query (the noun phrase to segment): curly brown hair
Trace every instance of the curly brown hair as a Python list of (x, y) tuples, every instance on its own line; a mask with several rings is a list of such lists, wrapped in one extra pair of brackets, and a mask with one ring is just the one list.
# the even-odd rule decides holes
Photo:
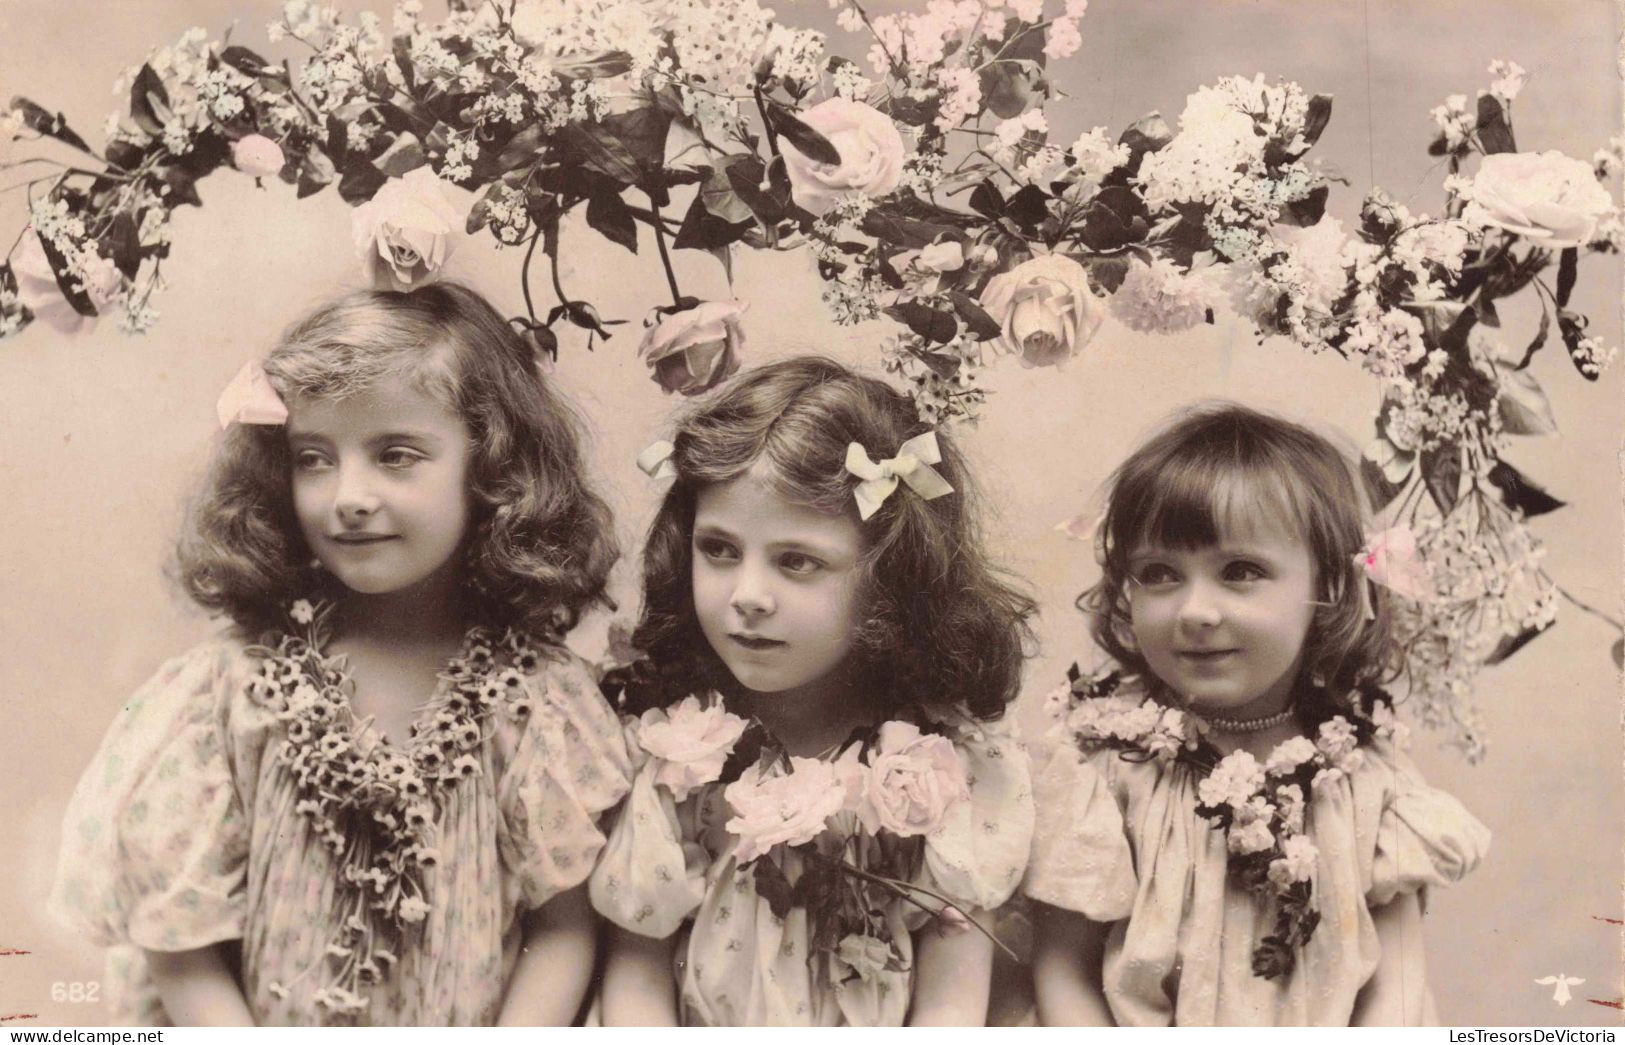
[(857, 637), (846, 669), (852, 682), (884, 703), (881, 713), (912, 706), (944, 710), (959, 705), (981, 720), (997, 719), (1018, 691), (1035, 603), (988, 561), (976, 517), (973, 483), (950, 436), (936, 433), (943, 460), (935, 469), (954, 487), (954, 494), (927, 500), (900, 489), (868, 519), (859, 521), (853, 493), (857, 480), (843, 465), (849, 443), (858, 442), (878, 458), (892, 455), (903, 442), (927, 430), (902, 393), (828, 359), (808, 355), (757, 367), (735, 378), (678, 419), (673, 441), (676, 476), (651, 526), (644, 555), (644, 605), (632, 640), (658, 667), (658, 681), (628, 692), (634, 705), (658, 705), (703, 688), (737, 692), (737, 685), (703, 635), (692, 600), (692, 539), (698, 491), (736, 479), (755, 468), (786, 501), (834, 514), (845, 513), (858, 523), (863, 540)]
[[(323, 305), (288, 329), (263, 364), (271, 383), (287, 403), (302, 397), (339, 398), (360, 393), (381, 379), (398, 377), (453, 407), (474, 437), (469, 467), (470, 522), (463, 541), (465, 594), (476, 621), (548, 635), (567, 631), (593, 602), (604, 600), (607, 576), (618, 555), (610, 512), (584, 476), (580, 429), (574, 410), (543, 375), (530, 345), (474, 290), (443, 281), (403, 292), (373, 290), (354, 292)], [(342, 585), (315, 568), (293, 511), (289, 446), (282, 426), (234, 424), (225, 432), (203, 487), (193, 501), (176, 553), (175, 574), (184, 591), (202, 607), (226, 614), (250, 634), (281, 622), (286, 604), (297, 597), (342, 597)]]
[(1399, 674), (1400, 656), (1393, 636), (1388, 592), (1368, 582), (1355, 560), (1365, 543), (1366, 496), (1350, 462), (1330, 441), (1306, 427), (1232, 403), (1212, 402), (1189, 408), (1130, 455), (1108, 481), (1107, 507), (1095, 537), (1103, 578), (1077, 600), (1090, 616), (1095, 641), (1128, 671), (1155, 680), (1134, 643), (1128, 594), (1131, 556), (1147, 545), (1183, 550), (1203, 549), (1219, 542), (1228, 522), (1250, 514), (1281, 520), (1305, 541), (1315, 568), (1318, 605), (1311, 621), (1296, 687), (1301, 715), (1312, 721), (1348, 708), (1356, 690), (1388, 682)]

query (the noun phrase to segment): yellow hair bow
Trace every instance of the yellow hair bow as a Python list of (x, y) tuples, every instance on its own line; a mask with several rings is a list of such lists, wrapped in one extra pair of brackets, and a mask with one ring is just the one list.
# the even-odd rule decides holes
[(900, 480), (922, 498), (928, 500), (954, 492), (952, 486), (931, 467), (942, 460), (934, 431), (928, 431), (903, 443), (895, 457), (877, 463), (872, 460), (863, 446), (856, 442), (849, 443), (845, 464), (847, 471), (861, 479), (854, 492), (861, 518), (866, 520), (873, 515), (896, 488)]
[(644, 449), (636, 459), (637, 467), (650, 477), (657, 480), (677, 477), (677, 471), (671, 460), (675, 448), (673, 443), (667, 440), (658, 440)]

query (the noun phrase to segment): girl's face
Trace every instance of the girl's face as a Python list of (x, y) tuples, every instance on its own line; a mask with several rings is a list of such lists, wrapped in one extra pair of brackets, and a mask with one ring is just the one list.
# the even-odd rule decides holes
[(1219, 544), (1187, 552), (1144, 545), (1130, 557), (1129, 597), (1133, 638), (1153, 673), (1197, 709), (1236, 719), (1268, 716), (1286, 707), (1299, 671), (1305, 639), (1314, 612), (1315, 568), (1304, 540), (1274, 522), (1222, 531)]
[(785, 695), (827, 682), (850, 651), (856, 619), (861, 537), (857, 524), (844, 515), (830, 514), (785, 501), (764, 482), (749, 473), (730, 482), (706, 487), (698, 493), (692, 548), (692, 587), (695, 609), (705, 637), (738, 682), (753, 692)]
[(353, 592), (375, 595), (400, 592), (426, 581), (453, 560), (468, 522), (467, 471), (472, 439), (466, 425), (452, 409), (397, 378), (390, 378), (361, 394), (340, 401), (302, 397), (292, 404), (287, 429), (291, 457), (293, 506), (305, 539), (323, 566)]

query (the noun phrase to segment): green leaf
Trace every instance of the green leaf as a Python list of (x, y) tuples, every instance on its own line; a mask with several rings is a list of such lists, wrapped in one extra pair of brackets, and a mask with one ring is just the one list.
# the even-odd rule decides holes
[(906, 324), (916, 334), (931, 343), (946, 343), (952, 341), (958, 332), (958, 325), (952, 315), (915, 301), (905, 301), (884, 309), (885, 314)]
[(963, 291), (955, 289), (948, 293), (956, 313), (963, 322), (976, 341), (986, 341), (1003, 333), (1000, 324), (976, 301)]
[(1556, 288), (1556, 302), (1560, 308), (1566, 307), (1569, 301), (1577, 279), (1578, 247), (1569, 247), (1561, 251)]
[(1487, 154), (1508, 153), (1517, 151), (1509, 121), (1504, 108), (1494, 95), (1487, 93), (1479, 96), (1477, 107), (1477, 138)]
[(404, 36), (395, 37), (392, 47), (392, 53), (401, 74), (408, 94), (416, 90), (416, 81), (415, 70), (410, 51), (411, 45), (410, 37)]
[(621, 75), (631, 70), (631, 55), (622, 51), (608, 51), (589, 58), (558, 57), (549, 60), (549, 68), (561, 77), (572, 79), (604, 79)]
[(989, 110), (1002, 119), (1010, 119), (1020, 115), (1031, 107), (1038, 85), (1042, 83), (1042, 73), (1037, 64), (1031, 61), (1000, 60), (983, 68), (979, 77), (983, 102)]
[(143, 130), (152, 135), (162, 135), (163, 125), (172, 118), (168, 95), (161, 80), (148, 64), (143, 64), (131, 88), (131, 117)]
[(829, 140), (786, 108), (770, 103), (764, 107), (769, 123), (775, 133), (812, 162), (834, 166), (841, 164), (841, 155)]
[(1453, 442), (1421, 452), (1420, 465), (1425, 483), (1436, 504), (1442, 513), (1447, 515), (1459, 500), (1463, 475), (1460, 447)]
[(1007, 18), (1005, 25), (1005, 31), (1002, 39), (1006, 42), (998, 49), (1002, 60), (1014, 59), (1030, 61), (1041, 67), (1047, 59), (1044, 50), (1047, 40), (1047, 35), (1044, 27), (1030, 24), (1015, 18)]
[(1554, 497), (1504, 461), (1498, 461), (1491, 469), (1487, 477), (1488, 481), (1497, 488), (1504, 503), (1510, 508), (1520, 511), (1526, 519), (1551, 512), (1564, 507), (1566, 503)]
[(1401, 487), (1388, 481), (1380, 467), (1367, 458), (1362, 458), (1359, 465), (1360, 477), (1365, 488), (1368, 498), (1375, 509), (1379, 510), (1388, 504), (1400, 493)]
[(637, 233), (636, 220), (617, 192), (606, 190), (594, 194), (588, 200), (586, 219), (589, 226), (613, 242), (619, 244), (633, 253), (637, 253)]
[(85, 141), (68, 127), (64, 116), (59, 113), (54, 115), (25, 97), (18, 96), (12, 98), (8, 111), (21, 111), (25, 125), (36, 132), (56, 139), (84, 152), (95, 155)]

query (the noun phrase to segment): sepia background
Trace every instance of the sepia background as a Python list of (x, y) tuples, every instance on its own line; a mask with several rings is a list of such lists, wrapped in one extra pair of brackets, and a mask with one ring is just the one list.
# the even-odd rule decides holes
[[(70, 339), (39, 325), (0, 345), (0, 953), (0, 984), (4, 1025), (101, 1023), (100, 1007), (51, 999), (100, 977), (99, 954), (42, 918), (66, 797), (121, 700), (161, 664), (219, 626), (182, 602), (161, 574), (184, 502), (215, 440), (214, 397), (245, 360), (266, 352), (280, 328), (317, 301), (360, 283), (346, 206), (331, 189), (304, 202), (275, 180), (261, 190), (229, 168), (198, 185), (205, 206), (177, 213), (158, 327), (146, 337), (125, 337), (111, 320)], [(1353, 226), (1362, 195), (1375, 183), (1415, 210), (1443, 209), (1427, 111), (1448, 95), (1487, 87), (1490, 60), (1512, 58), (1531, 73), (1513, 114), (1520, 147), (1588, 158), (1619, 129), (1618, 16), (1611, 0), (1371, 0), (1367, 3), (1216, 0), (1094, 0), (1082, 25), (1083, 49), (1054, 72), (1067, 97), (1047, 108), (1056, 142), (1100, 124), (1114, 133), (1154, 108), (1174, 121), (1190, 91), (1223, 75), (1266, 73), (1336, 97), (1331, 124), (1314, 153), (1352, 182), (1334, 187), (1329, 212)], [(1618, 1024), (1622, 989), (1619, 926), (1622, 876), (1621, 703), (1609, 625), (1566, 604), (1556, 627), (1478, 683), (1492, 750), (1475, 768), (1422, 732), (1413, 751), (1429, 780), (1459, 796), (1496, 834), (1488, 861), (1462, 886), (1430, 896), (1426, 931), (1431, 982), (1447, 1024)], [(1088, 546), (1066, 540), (1054, 525), (1093, 507), (1099, 482), (1161, 416), (1194, 398), (1221, 395), (1343, 430), (1356, 445), (1369, 438), (1378, 389), (1351, 364), (1257, 337), (1231, 316), (1176, 339), (1138, 335), (1110, 321), (1080, 356), (1058, 371), (995, 366), (984, 422), (961, 435), (984, 481), (998, 555), (1029, 580), (1044, 609), (1019, 720), (1036, 734), (1038, 699), (1074, 660), (1093, 662), (1083, 619), (1071, 601), (1096, 575)], [(22, 93), (57, 111), (95, 143), (119, 72), (194, 25), (263, 51), (272, 0), (0, 0), (0, 99)], [(623, 614), (636, 610), (635, 551), (658, 492), (631, 463), (672, 409), (634, 358), (639, 321), (665, 294), (651, 242), (636, 257), (570, 225), (562, 238), (567, 283), (629, 326), (589, 355), (577, 330), (566, 333), (557, 378), (590, 420), (593, 459), (629, 552), (615, 584)], [(1534, 521), (1551, 575), (1575, 597), (1618, 617), (1621, 598), (1621, 437), (1625, 364), (1588, 385), (1554, 346), (1533, 364), (1560, 422), (1561, 436), (1519, 439), (1510, 459), (1572, 506)], [(746, 365), (808, 350), (876, 367), (883, 326), (836, 328), (825, 317), (808, 255), (740, 256), (733, 294), (748, 303)], [(521, 312), (517, 250), (498, 252), (484, 235), (461, 246), (449, 268), (512, 314)], [(1607, 344), (1620, 343), (1618, 261), (1585, 264), (1574, 302)], [(830, 50), (860, 58), (868, 46), (839, 31), (819, 0), (779, 0), (781, 19), (830, 32)], [(710, 256), (686, 251), (676, 259), (686, 294), (726, 296), (722, 269)], [(1509, 338), (1532, 336), (1537, 308), (1529, 294), (1501, 309)], [(25, 222), (20, 192), (0, 193), (3, 245)], [(1560, 973), (1585, 979), (1565, 1007), (1534, 980)], [(590, 657), (602, 649), (603, 618), (586, 624), (572, 642)], [(902, 0), (874, 0), (871, 12), (897, 9)]]

